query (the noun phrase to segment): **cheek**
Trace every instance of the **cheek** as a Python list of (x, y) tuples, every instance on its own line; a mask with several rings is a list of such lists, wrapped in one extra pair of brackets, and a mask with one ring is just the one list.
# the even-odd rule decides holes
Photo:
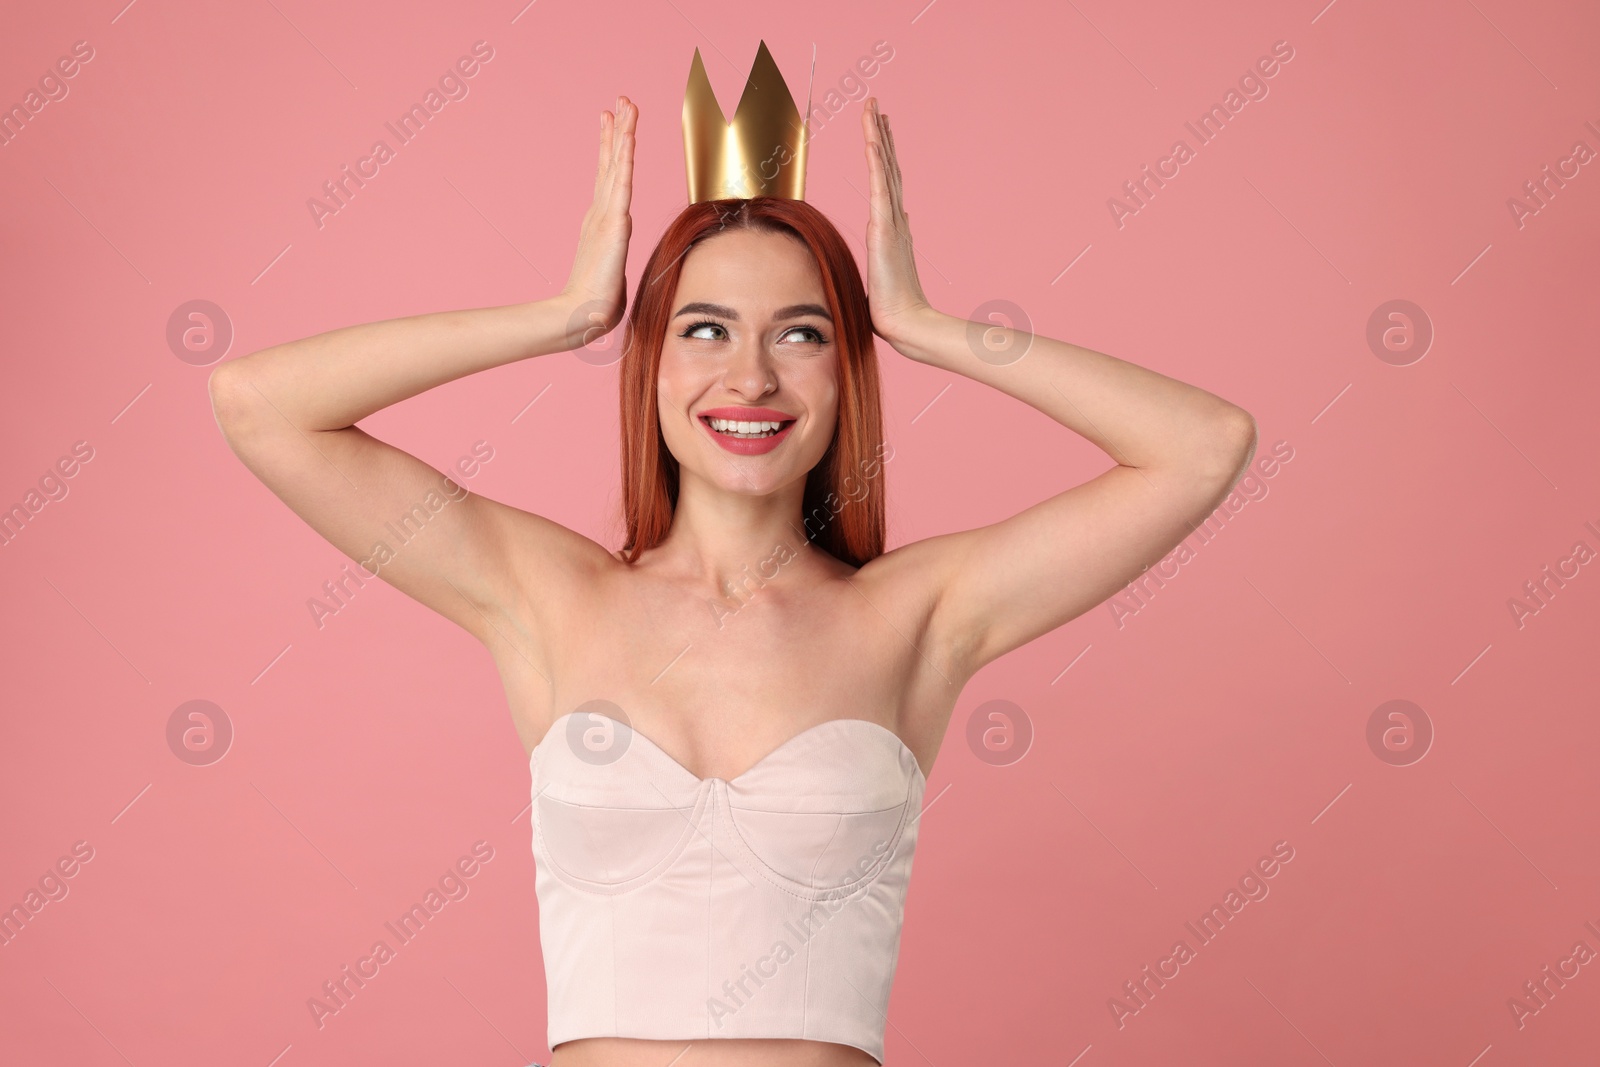
[(836, 362), (819, 363), (807, 366), (795, 382), (798, 389), (803, 392), (812, 410), (819, 413), (836, 412), (840, 388)]
[(665, 350), (657, 374), (656, 389), (659, 407), (664, 414), (674, 411), (682, 412), (694, 397), (706, 387), (692, 367), (685, 365), (683, 361), (672, 359)]

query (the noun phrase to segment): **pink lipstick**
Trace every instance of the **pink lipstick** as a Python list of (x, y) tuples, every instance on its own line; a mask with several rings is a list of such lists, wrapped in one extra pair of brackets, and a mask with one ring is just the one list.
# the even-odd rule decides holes
[[(758, 455), (772, 451), (785, 438), (796, 420), (791, 414), (768, 408), (726, 406), (706, 410), (697, 414), (697, 421), (724, 450), (741, 455)], [(743, 425), (744, 434), (740, 434), (740, 427), (724, 424), (721, 430), (712, 427), (713, 418), (720, 423), (726, 420)], [(776, 430), (761, 424), (778, 423)]]

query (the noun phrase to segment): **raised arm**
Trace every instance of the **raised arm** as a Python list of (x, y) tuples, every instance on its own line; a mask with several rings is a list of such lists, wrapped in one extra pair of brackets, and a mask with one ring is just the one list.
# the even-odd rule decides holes
[(622, 317), (636, 107), (619, 97), (619, 114), (603, 113), (594, 201), (585, 216), (568, 286), (553, 298), (512, 305), (440, 312), (348, 327), (264, 349), (217, 367), (208, 383), (215, 416), (230, 447), (253, 473), (315, 530), (359, 565), (467, 629), (499, 654), (514, 650), (529, 667), (548, 677), (542, 656), (540, 600), (610, 557), (601, 546), (555, 523), (478, 495), (410, 454), (372, 437), (354, 424), (377, 410), (451, 380), (506, 363), (579, 347), (616, 326)]
[(873, 100), (864, 116), (873, 208), (869, 231), (869, 287), (875, 328), (896, 350), (912, 359), (981, 381), (1043, 412), (1104, 450), (1116, 465), (1090, 481), (1057, 494), (1008, 519), (976, 529), (927, 538), (886, 554), (858, 576), (867, 582), (914, 575), (933, 584), (925, 651), (950, 674), (964, 678), (1001, 655), (1063, 624), (1101, 602), (1178, 544), (1224, 498), (1253, 456), (1257, 431), (1249, 412), (1208, 392), (1112, 356), (1053, 339), (984, 324), (1006, 352), (1024, 351), (1020, 359), (1002, 364), (978, 358), (968, 343), (970, 322), (931, 309), (917, 284), (892, 137)]

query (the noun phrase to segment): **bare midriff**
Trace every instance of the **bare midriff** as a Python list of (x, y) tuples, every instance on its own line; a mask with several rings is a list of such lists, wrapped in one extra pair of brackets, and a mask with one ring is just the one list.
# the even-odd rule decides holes
[(550, 1067), (878, 1067), (878, 1062), (864, 1050), (838, 1043), (792, 1039), (649, 1040), (628, 1038), (588, 1038), (563, 1042), (553, 1052)]

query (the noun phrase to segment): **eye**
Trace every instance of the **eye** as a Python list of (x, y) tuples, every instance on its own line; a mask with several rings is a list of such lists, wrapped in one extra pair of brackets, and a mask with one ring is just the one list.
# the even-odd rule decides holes
[[(690, 324), (678, 336), (685, 338), (708, 340), (722, 339), (717, 337), (703, 337), (697, 336), (699, 330), (711, 329), (726, 332), (722, 324), (711, 320), (702, 320)], [(796, 326), (785, 331), (782, 337), (787, 337), (793, 333), (800, 332), (811, 336), (804, 342), (821, 346), (828, 343), (828, 338), (815, 326)]]
[(798, 326), (786, 331), (783, 336), (787, 337), (790, 334), (799, 331), (811, 334), (814, 339), (810, 343), (819, 345), (828, 343), (828, 339), (820, 330), (815, 327), (809, 326)]
[[(679, 336), (689, 338), (694, 336), (696, 331), (707, 328), (722, 330), (723, 328), (719, 323), (708, 320), (703, 320), (690, 324)], [(709, 338), (697, 338), (700, 339), (711, 339)]]

